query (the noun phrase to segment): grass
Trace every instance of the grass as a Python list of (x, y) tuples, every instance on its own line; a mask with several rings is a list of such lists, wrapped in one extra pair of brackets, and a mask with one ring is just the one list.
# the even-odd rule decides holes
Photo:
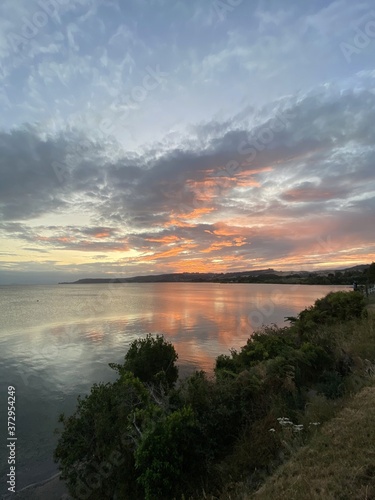
[(281, 466), (275, 474), (254, 494), (243, 498), (260, 500), (274, 498), (280, 500), (323, 499), (328, 500), (332, 499), (349, 500), (375, 498), (375, 420), (373, 416), (375, 412), (375, 387), (365, 387), (330, 421), (325, 424), (320, 431), (311, 440), (309, 445), (298, 450), (289, 462)]
[[(332, 325), (321, 332), (324, 338), (330, 338), (338, 351), (347, 353), (351, 372), (344, 379), (344, 396), (333, 400), (313, 391), (311, 397), (299, 419), (304, 426), (302, 437), (302, 446), (290, 446), (294, 443), (285, 438), (287, 449), (281, 464), (270, 470), (271, 476), (255, 478), (263, 482), (254, 491), (254, 474), (248, 477), (244, 476), (243, 481), (228, 485), (220, 496), (220, 500), (267, 500), (273, 498), (280, 500), (294, 500), (337, 499), (342, 500), (375, 499), (375, 309), (375, 296), (371, 296), (368, 301), (368, 316), (342, 324)], [(249, 452), (255, 443), (244, 439), (242, 446)], [(268, 429), (263, 429), (264, 440), (269, 433)], [(316, 427), (308, 424), (312, 422), (321, 422)], [(233, 462), (239, 457), (233, 456)]]
[(375, 498), (375, 348), (375, 296), (371, 296), (367, 308), (369, 313), (367, 318), (338, 328), (341, 332), (333, 328), (331, 334), (341, 336), (342, 346), (354, 362), (351, 375), (347, 377), (344, 398), (338, 401), (329, 401), (319, 396), (306, 407), (305, 421), (312, 419), (326, 421), (306, 445), (298, 450), (266, 480), (263, 486), (254, 493), (243, 493), (232, 498), (263, 500), (274, 498), (281, 500), (300, 500), (331, 499), (350, 500)]

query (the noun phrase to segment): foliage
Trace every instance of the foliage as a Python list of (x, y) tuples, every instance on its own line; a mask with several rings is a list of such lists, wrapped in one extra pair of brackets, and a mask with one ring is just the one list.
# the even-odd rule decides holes
[(120, 373), (130, 371), (144, 383), (165, 384), (170, 387), (174, 385), (178, 377), (178, 368), (175, 363), (178, 357), (177, 353), (173, 345), (165, 340), (163, 336), (158, 335), (153, 338), (150, 333), (144, 338), (136, 340), (132, 343), (128, 351), (125, 356), (125, 361), (123, 365), (112, 364), (110, 365)]
[[(66, 480), (70, 493), (77, 498), (83, 497), (93, 499), (111, 498), (116, 492), (123, 497), (142, 498), (141, 489), (137, 481), (134, 453), (146, 432), (165, 414), (169, 402), (162, 389), (164, 384), (173, 385), (177, 377), (177, 368), (174, 363), (177, 357), (174, 347), (160, 336), (155, 339), (149, 336), (132, 343), (123, 365), (112, 365), (119, 373), (119, 379), (113, 383), (93, 385), (89, 395), (84, 398), (79, 398), (76, 412), (68, 418), (61, 414), (60, 421), (64, 425), (54, 455), (55, 461), (59, 462), (62, 478)], [(129, 368), (134, 368), (133, 374)], [(160, 391), (160, 380), (162, 387)]]
[(312, 307), (304, 310), (298, 315), (298, 319), (295, 325), (301, 331), (307, 331), (325, 324), (333, 324), (338, 322), (342, 322), (361, 317), (365, 307), (365, 299), (361, 292), (348, 292), (340, 291), (330, 293), (321, 299), (318, 299)]
[(95, 384), (88, 396), (78, 399), (78, 404), (75, 412), (71, 417), (60, 416), (60, 421), (64, 426), (64, 430), (61, 434), (54, 455), (55, 460), (59, 462), (61, 471), (71, 493), (74, 497), (79, 498), (83, 495), (87, 498), (94, 499), (109, 498), (115, 493), (118, 484), (122, 484), (124, 471), (126, 475), (126, 486), (124, 490), (134, 498), (138, 498), (139, 488), (134, 479), (134, 464), (131, 422), (135, 410), (151, 404), (149, 395), (140, 381), (129, 373), (113, 384)]
[(201, 465), (204, 460), (203, 450), (200, 445), (201, 441), (200, 431), (191, 408), (184, 407), (172, 413), (162, 420), (158, 422), (154, 428), (145, 435), (136, 451), (135, 457), (139, 483), (143, 486), (146, 500), (169, 498), (188, 492), (191, 487), (187, 478), (198, 478), (202, 473)]
[(372, 262), (368, 269), (367, 268), (366, 274), (367, 282), (370, 284), (375, 284), (375, 262)]
[(286, 435), (269, 431), (277, 427), (281, 417), (294, 421), (289, 444), (297, 442), (293, 433), (304, 425), (307, 429), (311, 419), (327, 420), (333, 413), (333, 402), (345, 395), (346, 390), (365, 385), (365, 372), (372, 363), (367, 360), (361, 361), (361, 356), (375, 356), (375, 325), (373, 320), (363, 316), (364, 300), (358, 292), (336, 292), (316, 301), (313, 306), (301, 312), (288, 328), (280, 328), (273, 325), (256, 332), (241, 349), (217, 357), (214, 377), (209, 377), (202, 371), (196, 372), (176, 385), (178, 372), (176, 366), (177, 354), (173, 346), (161, 336), (148, 336), (133, 342), (122, 365), (111, 365), (120, 375), (114, 383), (94, 385), (89, 395), (79, 400), (75, 413), (69, 417), (61, 416), (63, 427), (55, 455), (73, 498), (104, 499), (116, 498), (179, 499), (186, 495), (192, 498), (201, 497), (203, 490), (217, 496), (235, 480), (254, 487), (285, 458)]

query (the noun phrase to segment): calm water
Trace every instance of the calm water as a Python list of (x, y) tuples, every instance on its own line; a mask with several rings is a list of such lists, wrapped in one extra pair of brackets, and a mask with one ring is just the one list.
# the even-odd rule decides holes
[(330, 291), (341, 287), (272, 285), (188, 283), (184, 284), (165, 283), (159, 284), (74, 285), (46, 286), (0, 286), (0, 421), (2, 426), (0, 463), (2, 480), (0, 492), (5, 492), (4, 471), (6, 469), (6, 387), (11, 384), (17, 388), (17, 488), (45, 478), (56, 471), (51, 458), (56, 439), (53, 433), (59, 413), (73, 411), (77, 395), (87, 393), (94, 382), (114, 380), (114, 374), (108, 366), (108, 362), (121, 362), (132, 340), (149, 333), (163, 333), (175, 346), (179, 356), (180, 372), (187, 373), (196, 368), (211, 371), (216, 357), (232, 348), (241, 348), (254, 330), (265, 324), (285, 325), (283, 317), (294, 315)]

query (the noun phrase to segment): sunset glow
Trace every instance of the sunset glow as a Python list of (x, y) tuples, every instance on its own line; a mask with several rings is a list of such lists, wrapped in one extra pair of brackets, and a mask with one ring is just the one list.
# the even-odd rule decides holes
[[(243, 2), (226, 10), (223, 18), (213, 2), (131, 2), (88, 0), (59, 3), (46, 24), (26, 40), (23, 23), (42, 8), (25, 0), (5, 0), (0, 7), (0, 81), (1, 122), (0, 137), (0, 283), (51, 283), (88, 277), (125, 277), (176, 272), (223, 272), (273, 268), (279, 270), (316, 270), (348, 267), (375, 261), (375, 71), (374, 66), (375, 38), (367, 27), (375, 19), (370, 0), (358, 4), (349, 0), (281, 3)], [(366, 44), (356, 47), (356, 28), (366, 34)]]

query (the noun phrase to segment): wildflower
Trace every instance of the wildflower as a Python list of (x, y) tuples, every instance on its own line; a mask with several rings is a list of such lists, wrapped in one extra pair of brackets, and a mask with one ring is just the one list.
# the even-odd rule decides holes
[(293, 431), (295, 432), (299, 432), (303, 430), (303, 424), (297, 424), (293, 426)]
[(281, 426), (293, 425), (293, 421), (292, 423), (287, 417), (281, 417), (277, 418), (278, 421)]
[(270, 428), (269, 431), (270, 432), (275, 432), (275, 429), (274, 428)]

